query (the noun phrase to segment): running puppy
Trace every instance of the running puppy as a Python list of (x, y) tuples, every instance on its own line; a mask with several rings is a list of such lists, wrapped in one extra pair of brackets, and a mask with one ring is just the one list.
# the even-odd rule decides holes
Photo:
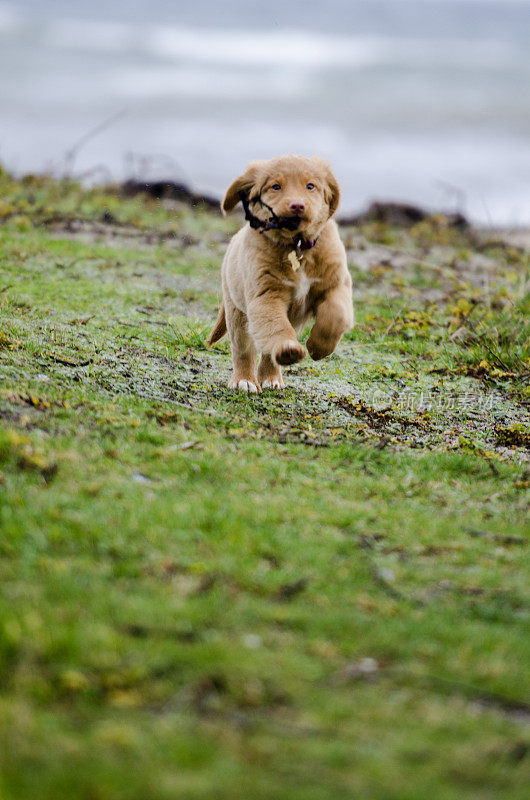
[[(284, 388), (281, 366), (293, 364), (304, 358), (306, 351), (297, 339), (297, 334), (311, 318), (315, 319), (306, 347), (314, 361), (321, 359), (334, 351), (342, 336), (353, 324), (352, 288), (345, 252), (333, 216), (339, 203), (340, 191), (337, 181), (328, 165), (318, 157), (285, 155), (274, 159), (251, 162), (246, 171), (231, 184), (221, 204), (224, 213), (231, 211), (241, 200), (248, 223), (231, 239), (222, 264), (223, 303), (208, 342), (209, 347), (228, 331), (232, 351), (233, 373), (228, 386), (247, 392)], [(256, 372), (257, 352), (262, 355)]]

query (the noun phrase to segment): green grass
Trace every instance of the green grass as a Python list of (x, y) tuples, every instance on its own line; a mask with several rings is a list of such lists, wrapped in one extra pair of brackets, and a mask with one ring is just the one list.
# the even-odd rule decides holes
[[(406, 231), (373, 225), (343, 231), (354, 275), (357, 324), (332, 358), (286, 370), (286, 392), (249, 397), (226, 390), (230, 353), (224, 341), (208, 352), (203, 342), (216, 316), (221, 254), (238, 221), (118, 195), (37, 178), (16, 182), (3, 172), (0, 242), (0, 792), (1, 800), (284, 800), (526, 799), (530, 774), (528, 518), (528, 253), (445, 228), (439, 219)], [(380, 270), (382, 247), (395, 266)], [(373, 253), (373, 267), (364, 268), (366, 253)], [(107, 210), (117, 223), (100, 222)]]

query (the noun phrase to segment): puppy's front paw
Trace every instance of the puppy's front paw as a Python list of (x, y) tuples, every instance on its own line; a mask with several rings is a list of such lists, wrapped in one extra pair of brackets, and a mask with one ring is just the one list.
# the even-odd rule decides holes
[(284, 366), (294, 364), (302, 360), (306, 354), (304, 347), (297, 340), (287, 340), (278, 345), (273, 352), (273, 359), (279, 364)]
[(311, 358), (316, 361), (324, 358), (334, 352), (336, 342), (330, 339), (318, 338), (310, 336), (306, 343), (307, 349)]
[(247, 393), (261, 393), (261, 388), (257, 384), (250, 380), (244, 379), (233, 378), (228, 382), (228, 387), (234, 389)]

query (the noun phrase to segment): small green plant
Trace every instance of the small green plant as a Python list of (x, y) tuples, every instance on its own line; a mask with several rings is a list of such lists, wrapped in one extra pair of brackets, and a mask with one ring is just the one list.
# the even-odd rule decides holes
[(181, 322), (168, 324), (166, 339), (168, 343), (180, 347), (184, 347), (199, 350), (207, 350), (207, 341), (211, 328), (203, 322), (188, 320), (184, 320)]

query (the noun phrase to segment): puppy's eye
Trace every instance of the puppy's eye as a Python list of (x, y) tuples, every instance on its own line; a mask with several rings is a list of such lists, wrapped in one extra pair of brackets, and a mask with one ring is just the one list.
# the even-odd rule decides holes
[(271, 186), (272, 190), (277, 191), (281, 190), (281, 185), (277, 183)]
[(310, 191), (314, 190), (315, 189), (315, 185), (311, 182), (307, 184), (306, 188)]

